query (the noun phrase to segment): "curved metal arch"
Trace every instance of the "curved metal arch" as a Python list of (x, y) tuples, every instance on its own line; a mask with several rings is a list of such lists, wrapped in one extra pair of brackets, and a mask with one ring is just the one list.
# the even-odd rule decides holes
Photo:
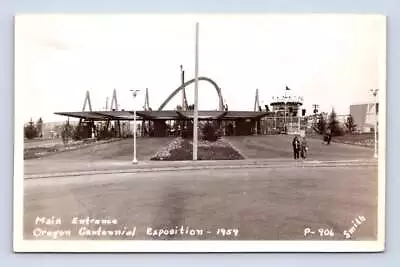
[[(195, 82), (195, 79), (191, 79), (180, 86), (172, 92), (169, 96), (160, 106), (158, 110), (161, 111), (176, 94), (184, 88), (191, 84)], [(223, 98), (221, 93), (221, 89), (218, 86), (212, 79), (205, 77), (198, 77), (199, 82), (201, 80), (202, 80), (206, 81), (212, 84), (215, 88), (217, 92), (219, 99), (219, 108), (221, 112), (224, 108)]]

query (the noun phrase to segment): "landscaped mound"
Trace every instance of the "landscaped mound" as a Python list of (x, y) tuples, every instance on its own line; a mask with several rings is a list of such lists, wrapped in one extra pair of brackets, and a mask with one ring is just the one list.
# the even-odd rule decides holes
[[(234, 160), (243, 159), (242, 155), (238, 152), (229, 144), (223, 140), (220, 139), (214, 142), (202, 140), (199, 141), (198, 146), (198, 160)], [(166, 147), (159, 151), (156, 155), (151, 158), (151, 160), (178, 161), (193, 160), (193, 144), (191, 140), (184, 139), (180, 138), (176, 138)]]

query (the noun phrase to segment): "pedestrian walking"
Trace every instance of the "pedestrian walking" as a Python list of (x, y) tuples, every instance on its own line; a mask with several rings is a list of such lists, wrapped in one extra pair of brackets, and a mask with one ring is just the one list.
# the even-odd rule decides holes
[(332, 135), (331, 130), (332, 129), (328, 128), (326, 133), (327, 135), (327, 144), (329, 145), (331, 141)]

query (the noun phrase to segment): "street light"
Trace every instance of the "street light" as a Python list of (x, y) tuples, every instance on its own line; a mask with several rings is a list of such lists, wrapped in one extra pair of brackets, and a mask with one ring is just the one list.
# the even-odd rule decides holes
[(374, 97), (375, 103), (375, 114), (374, 131), (374, 158), (377, 158), (378, 156), (377, 146), (378, 142), (377, 137), (377, 121), (378, 123), (377, 116), (377, 102), (378, 104), (377, 98), (377, 94), (379, 90), (380, 89), (370, 89), (371, 92)]
[(133, 158), (132, 163), (135, 164), (138, 162), (136, 156), (136, 108), (135, 101), (137, 94), (141, 91), (137, 89), (135, 90), (131, 89), (130, 91), (132, 92), (134, 101), (134, 107), (133, 105), (134, 113), (134, 133), (133, 131), (134, 147)]

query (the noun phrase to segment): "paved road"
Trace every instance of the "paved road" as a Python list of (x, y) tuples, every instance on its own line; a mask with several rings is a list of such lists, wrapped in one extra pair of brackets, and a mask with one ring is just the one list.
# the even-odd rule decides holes
[[(335, 165), (317, 168), (297, 165), (292, 163), (284, 167), (230, 169), (186, 170), (170, 172), (124, 173), (119, 174), (85, 175), (78, 177), (63, 177), (25, 180), (25, 205), (24, 232), (26, 238), (32, 238), (33, 230), (38, 227), (49, 231), (58, 229), (71, 230), (74, 239), (83, 239), (91, 237), (77, 235), (78, 229), (86, 225), (71, 226), (72, 217), (114, 218), (118, 220), (116, 225), (104, 225), (103, 229), (122, 229), (125, 225), (129, 230), (136, 226), (135, 239), (226, 239), (263, 240), (320, 239), (318, 229), (328, 229), (334, 231), (334, 236), (324, 238), (324, 240), (344, 239), (343, 231), (348, 230), (353, 226), (352, 220), (359, 216), (366, 218), (352, 235), (352, 240), (370, 240), (376, 238), (377, 224), (376, 218), (377, 206), (377, 166), (348, 167)], [(62, 225), (34, 225), (37, 216), (61, 217)], [(146, 234), (147, 226), (153, 229), (177, 229), (179, 234), (156, 237)], [(238, 236), (225, 236), (217, 235), (217, 228), (229, 228), (238, 229)], [(192, 236), (180, 233), (181, 225), (184, 233), (186, 228), (203, 230), (203, 235)], [(308, 226), (317, 233), (313, 236), (304, 237), (304, 230)], [(132, 237), (102, 237), (116, 239), (132, 239)], [(88, 225), (89, 229), (97, 229), (97, 225)]]

